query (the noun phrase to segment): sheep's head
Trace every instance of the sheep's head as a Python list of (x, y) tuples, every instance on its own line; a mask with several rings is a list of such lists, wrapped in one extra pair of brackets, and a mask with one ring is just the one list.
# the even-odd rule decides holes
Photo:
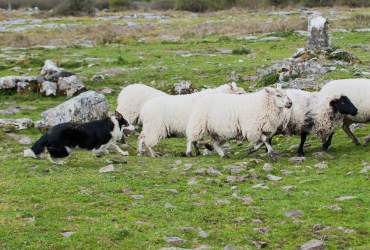
[(355, 106), (350, 100), (347, 96), (343, 96), (332, 98), (329, 103), (332, 108), (333, 108), (334, 112), (338, 112), (345, 115), (350, 115), (354, 116), (357, 115), (358, 110)]
[(276, 89), (268, 87), (264, 89), (270, 96), (274, 101), (275, 105), (279, 108), (285, 108), (290, 109), (292, 106), (292, 102), (291, 100), (284, 91), (280, 89)]

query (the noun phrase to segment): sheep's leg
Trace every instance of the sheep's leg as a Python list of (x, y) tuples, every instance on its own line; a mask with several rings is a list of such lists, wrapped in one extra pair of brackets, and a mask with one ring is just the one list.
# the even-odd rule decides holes
[(365, 140), (364, 146), (368, 146), (370, 142), (370, 135), (366, 137)]
[(213, 146), (215, 150), (219, 155), (219, 156), (223, 158), (224, 156), (225, 158), (225, 154), (222, 148), (219, 143), (220, 142), (215, 141), (213, 144)]
[(301, 133), (301, 139), (300, 144), (298, 150), (298, 156), (303, 157), (304, 155), (304, 145), (307, 137), (307, 133)]
[(250, 154), (251, 154), (255, 152), (263, 146), (265, 144), (262, 142), (258, 143), (252, 145), (248, 148), (246, 152), (248, 156)]
[(347, 135), (352, 139), (353, 143), (357, 145), (361, 145), (358, 139), (352, 132), (349, 126), (353, 123), (349, 120), (345, 119), (343, 123), (342, 128)]
[(262, 141), (266, 147), (268, 151), (268, 155), (271, 159), (271, 160), (275, 161), (277, 159), (277, 155), (274, 151), (272, 147), (269, 143), (269, 137), (265, 136), (267, 135), (262, 135), (262, 138), (261, 136)]
[(194, 142), (190, 140), (188, 140), (187, 143), (186, 151), (186, 155), (187, 157), (191, 157), (192, 155), (192, 146), (197, 142)]
[(333, 134), (332, 132), (326, 141), (322, 146), (322, 150), (324, 151), (328, 151), (329, 146), (330, 147), (332, 140), (332, 138), (334, 134), (334, 131)]
[(144, 136), (142, 132), (139, 137), (138, 143), (138, 147), (137, 152), (138, 156), (142, 156), (144, 152)]
[(151, 156), (152, 157), (154, 158), (159, 156), (160, 155), (156, 153), (152, 148), (153, 147), (147, 146), (148, 149)]

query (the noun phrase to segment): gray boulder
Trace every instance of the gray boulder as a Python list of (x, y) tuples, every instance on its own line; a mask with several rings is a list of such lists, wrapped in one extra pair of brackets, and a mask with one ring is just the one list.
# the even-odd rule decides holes
[(55, 82), (45, 81), (41, 84), (40, 93), (46, 96), (56, 96), (57, 92), (57, 84)]
[(311, 18), (310, 17), (308, 24), (308, 29), (309, 35), (307, 47), (310, 49), (315, 50), (325, 50), (329, 48), (330, 48), (329, 30), (329, 23), (327, 19), (321, 16), (315, 16)]
[(33, 125), (33, 121), (30, 119), (26, 118), (23, 118), (19, 119), (0, 119), (0, 127), (5, 127), (5, 128), (9, 127), (13, 127), (18, 130), (26, 129), (32, 127)]
[(87, 122), (95, 120), (102, 119), (108, 116), (108, 112), (109, 108), (108, 103), (104, 95), (97, 93), (93, 91), (87, 91), (61, 104), (42, 113), (43, 120), (37, 122), (37, 127), (50, 127), (61, 123), (68, 122)]
[(58, 90), (59, 94), (68, 96), (69, 97), (73, 96), (82, 92), (86, 90), (85, 86), (83, 84), (76, 75), (74, 75), (67, 77), (63, 77), (59, 78), (58, 83)]

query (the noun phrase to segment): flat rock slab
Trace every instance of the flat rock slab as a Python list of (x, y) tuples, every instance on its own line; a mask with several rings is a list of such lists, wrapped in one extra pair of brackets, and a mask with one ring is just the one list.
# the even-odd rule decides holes
[(312, 240), (311, 240), (303, 244), (300, 248), (300, 250), (320, 250), (325, 249), (325, 245), (323, 241), (314, 239)]
[(25, 118), (21, 118), (19, 119), (0, 119), (0, 127), (13, 127), (18, 130), (26, 129), (32, 127), (34, 123), (33, 122), (31, 119)]
[(114, 172), (115, 170), (114, 166), (112, 165), (114, 164), (109, 164), (111, 165), (108, 165), (100, 169), (99, 168), (99, 173), (107, 173)]
[(61, 123), (70, 122), (76, 122), (83, 123), (101, 119), (108, 117), (108, 109), (109, 111), (108, 103), (104, 95), (97, 93), (93, 91), (89, 91), (81, 94), (61, 104), (42, 113), (43, 120), (38, 123), (38, 127), (49, 127), (54, 126)]

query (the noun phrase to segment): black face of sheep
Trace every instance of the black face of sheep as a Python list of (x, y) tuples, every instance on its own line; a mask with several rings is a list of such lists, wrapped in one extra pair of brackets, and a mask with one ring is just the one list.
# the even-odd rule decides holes
[(354, 116), (357, 115), (358, 110), (350, 100), (347, 96), (342, 96), (338, 99), (332, 100), (330, 103), (330, 104), (333, 108), (335, 112), (340, 112), (341, 114), (350, 115)]

